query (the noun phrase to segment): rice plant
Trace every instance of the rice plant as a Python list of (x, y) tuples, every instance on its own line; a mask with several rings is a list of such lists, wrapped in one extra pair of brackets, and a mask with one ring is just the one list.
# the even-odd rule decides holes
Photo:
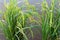
[[(56, 10), (55, 8), (57, 8), (55, 7), (55, 2), (56, 2), (56, 0), (51, 0), (51, 6), (49, 8), (48, 3), (46, 2), (46, 0), (43, 1), (43, 3), (42, 3), (42, 40), (49, 40), (50, 39), (50, 40), (56, 40), (57, 37), (58, 36), (58, 28), (60, 27), (58, 26), (60, 23), (57, 23), (58, 21), (57, 20), (59, 20), (59, 17), (57, 17), (59, 13), (58, 11), (57, 16), (55, 14), (54, 10)], [(56, 20), (56, 19), (58, 19)], [(56, 17), (56, 18), (55, 17)]]
[(47, 40), (48, 35), (50, 27), (49, 24), (50, 26), (49, 19), (49, 11), (48, 13), (49, 10), (48, 5), (46, 1), (47, 0), (43, 0), (45, 1), (42, 3), (42, 40)]
[[(5, 4), (6, 10), (4, 13), (3, 18), (4, 19), (0, 20), (0, 23), (2, 27), (2, 29), (5, 35), (6, 39), (7, 40), (29, 40), (26, 34), (25, 35), (25, 31), (26, 29), (30, 30), (32, 36), (33, 38), (33, 33), (31, 29), (31, 28), (36, 27), (30, 23), (34, 23), (35, 22), (35, 18), (34, 20), (33, 15), (35, 12), (34, 11), (29, 12), (31, 11), (23, 12), (21, 7), (18, 7), (16, 3), (17, 3), (17, 0), (10, 0), (10, 4), (8, 5), (7, 5), (5, 0)], [(28, 5), (27, 4), (28, 8), (31, 8), (33, 10), (34, 10), (34, 9), (33, 5), (32, 8), (31, 5), (30, 6)], [(30, 9), (29, 9), (29, 10), (30, 10)]]

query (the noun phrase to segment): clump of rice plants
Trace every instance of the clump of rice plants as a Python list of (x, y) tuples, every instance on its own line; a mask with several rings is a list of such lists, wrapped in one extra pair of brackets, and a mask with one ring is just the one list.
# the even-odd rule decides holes
[[(44, 0), (42, 4), (42, 40), (50, 40), (48, 39), (52, 40), (56, 40), (56, 39), (58, 35), (58, 30), (59, 26), (57, 25), (60, 25), (60, 23), (57, 23), (59, 19), (59, 17), (57, 17), (59, 14), (59, 12), (55, 13), (58, 15), (56, 17), (54, 10), (56, 10), (55, 7), (56, 9), (55, 4), (56, 0), (51, 0), (51, 6), (49, 7), (47, 2), (45, 1), (47, 0)], [(57, 11), (58, 11), (58, 10), (57, 9)]]
[[(0, 20), (0, 23), (2, 27), (2, 29), (5, 35), (6, 39), (7, 40), (29, 40), (26, 34), (25, 35), (25, 31), (26, 29), (30, 30), (32, 36), (33, 38), (33, 33), (31, 29), (31, 28), (36, 27), (30, 23), (34, 23), (35, 22), (35, 18), (34, 20), (33, 15), (35, 15), (35, 12), (32, 11), (30, 12), (31, 11), (23, 12), (21, 7), (19, 7), (16, 5), (17, 1), (18, 0), (10, 0), (10, 4), (7, 5), (5, 1), (5, 5), (6, 9), (4, 13), (3, 18), (4, 19)], [(30, 4), (30, 6), (28, 5), (27, 4), (28, 8), (31, 8), (33, 11), (34, 9), (33, 5), (32, 8)], [(29, 10), (30, 10), (31, 9), (29, 9)]]
[[(0, 20), (0, 26), (1, 26), (6, 38), (6, 40), (29, 40), (25, 32), (26, 32), (26, 29), (30, 31), (32, 38), (33, 36), (33, 32), (31, 28), (38, 27), (42, 27), (42, 40), (58, 40), (58, 38), (60, 27), (60, 10), (59, 12), (60, 8), (55, 7), (56, 5), (55, 6), (56, 0), (51, 0), (51, 4), (49, 7), (47, 1), (45, 0), (43, 1), (41, 5), (42, 5), (42, 9), (40, 10), (42, 10), (42, 14), (41, 15), (39, 14), (34, 6), (29, 4), (28, 0), (24, 0), (25, 2), (24, 6), (18, 7), (17, 4), (17, 0), (8, 0), (10, 1), (9, 4), (6, 4), (6, 2), (3, 4), (5, 4), (5, 8), (6, 8), (4, 12), (3, 11), (4, 15), (3, 13), (3, 18), (4, 19)], [(26, 8), (25, 10), (24, 12), (24, 8)]]

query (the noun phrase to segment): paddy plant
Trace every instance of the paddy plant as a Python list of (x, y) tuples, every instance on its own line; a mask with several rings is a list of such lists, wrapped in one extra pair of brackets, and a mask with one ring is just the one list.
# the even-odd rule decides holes
[[(30, 30), (30, 32), (33, 38), (33, 32), (31, 28), (34, 28), (36, 26), (32, 24), (37, 22), (36, 21), (33, 16), (34, 15), (38, 12), (36, 12), (34, 11), (34, 7), (33, 5), (32, 8), (30, 4), (30, 7), (28, 4), (27, 6), (29, 10), (25, 12), (23, 12), (22, 7), (18, 7), (17, 4), (17, 0), (8, 0), (10, 1), (8, 5), (7, 4), (5, 0), (5, 5), (6, 11), (5, 9), (3, 16), (1, 21), (0, 19), (0, 24), (2, 28), (4, 35), (5, 33), (6, 40), (29, 40), (26, 34), (25, 35), (26, 29)], [(31, 7), (31, 10), (33, 10), (33, 11), (31, 11), (30, 10)]]
[[(59, 17), (57, 17), (59, 13), (59, 12), (58, 13), (56, 12), (57, 10), (55, 9), (56, 7), (55, 6), (57, 6), (55, 4), (56, 3), (56, 0), (51, 0), (51, 4), (49, 8), (47, 1), (45, 0), (42, 2), (42, 40), (49, 40), (50, 39), (50, 40), (58, 40), (56, 39), (58, 35), (58, 28), (60, 27), (58, 25), (60, 25), (60, 23), (57, 23), (59, 19)], [(56, 12), (56, 14), (55, 13)], [(56, 10), (56, 11), (55, 10)], [(55, 11), (55, 12), (54, 11)]]

